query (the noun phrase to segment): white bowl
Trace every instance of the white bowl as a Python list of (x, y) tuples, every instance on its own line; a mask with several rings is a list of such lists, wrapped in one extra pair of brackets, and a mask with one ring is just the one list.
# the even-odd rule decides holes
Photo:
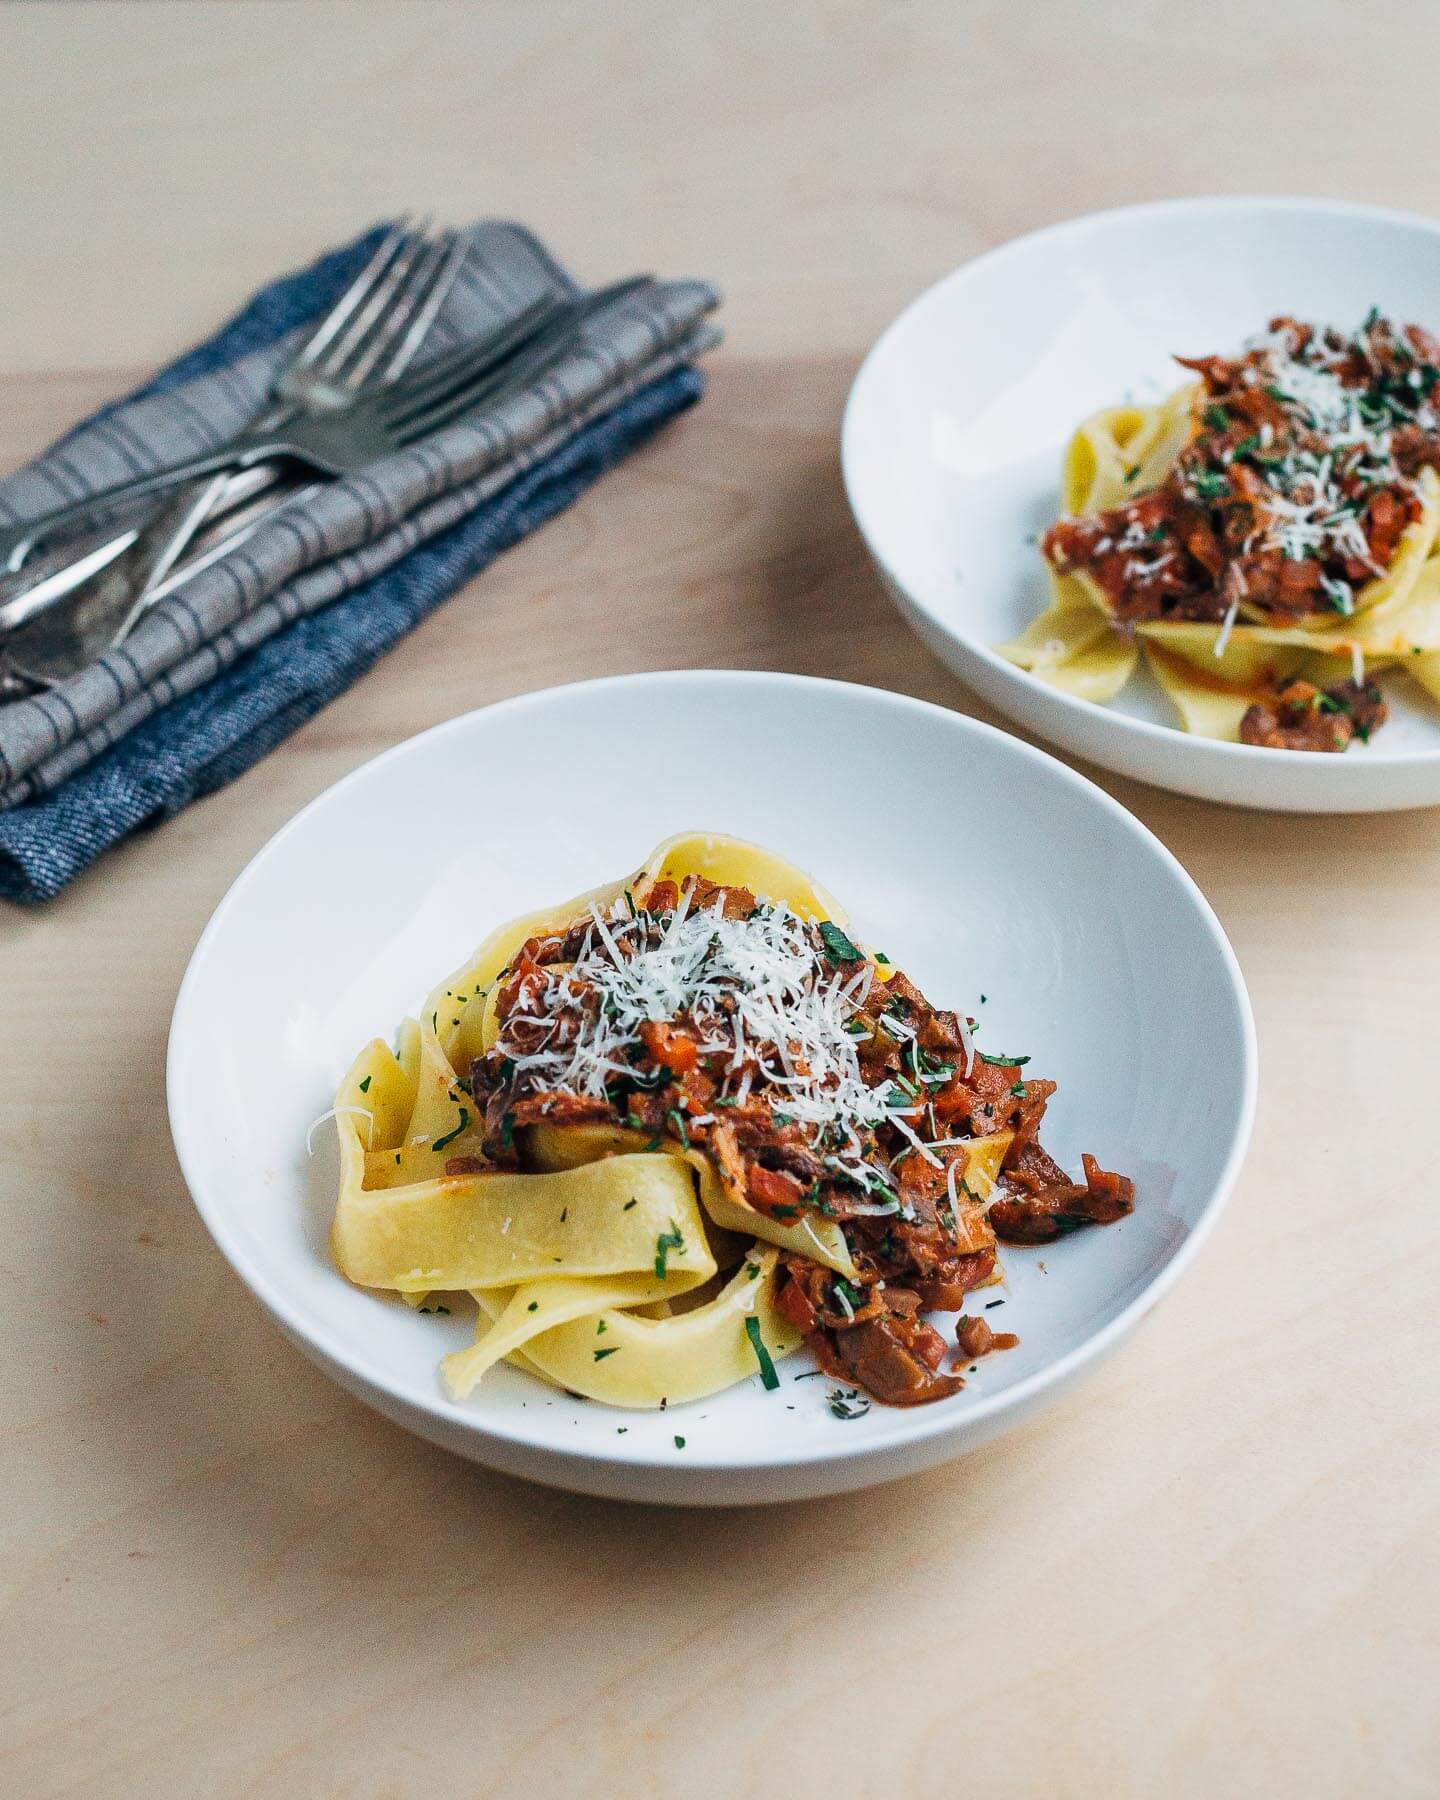
[(1254, 807), (1313, 812), (1387, 810), (1440, 803), (1440, 709), (1404, 680), (1386, 681), (1393, 717), (1371, 742), (1334, 756), (1207, 741), (1181, 732), (1159, 685), (1138, 674), (1118, 700), (1103, 707), (1063, 693), (999, 657), (992, 646), (1013, 638), (1049, 601), (1043, 563), (1033, 540), (1056, 517), (1061, 449), (1082, 418), (1125, 397), (1158, 398), (1185, 379), (1172, 355), (1231, 350), (1278, 312), (1354, 327), (1373, 303), (1395, 316), (1440, 328), (1440, 224), (1415, 216), (1335, 203), (1275, 198), (1214, 198), (1145, 205), (1081, 218), (1023, 237), (960, 267), (908, 307), (877, 341), (852, 386), (841, 433), (844, 477), (856, 519), (888, 588), (919, 635), (954, 672), (1013, 718), (1066, 749), (1122, 774), (1196, 796)]
[[(704, 1504), (792, 1499), (848, 1489), (926, 1467), (990, 1438), (1057, 1395), (1132, 1328), (1186, 1266), (1234, 1181), (1250, 1130), (1257, 1072), (1253, 1028), (1242, 976), (1211, 909), (1170, 853), (1114, 800), (1048, 756), (975, 721), (893, 693), (784, 675), (678, 672), (604, 680), (540, 692), (458, 718), (390, 750), (319, 796), (260, 852), (221, 903), (197, 946), (174, 1011), (168, 1071), (172, 1131), (186, 1181), (221, 1251), (280, 1325), (329, 1374), (398, 1423), (480, 1462), (559, 1486), (615, 1497)], [(982, 1020), (981, 1044), (1032, 1055), (1031, 1071), (1060, 1080), (1046, 1143), (1068, 1165), (1085, 1149), (1138, 1181), (1135, 1216), (1042, 1249), (1007, 1249), (1005, 1307), (987, 1317), (1021, 1334), (1021, 1348), (987, 1360), (962, 1394), (928, 1407), (837, 1421), (803, 1355), (781, 1363), (782, 1389), (767, 1394), (756, 1381), (666, 1414), (623, 1413), (566, 1396), (504, 1366), (468, 1402), (453, 1404), (439, 1386), (437, 1358), (471, 1336), (471, 1318), (427, 1316), (346, 1283), (327, 1253), (338, 1157), (329, 1129), (307, 1160), (305, 1138), (360, 1043), (392, 1026), (499, 921), (623, 873), (668, 833), (708, 827), (769, 845), (814, 873), (851, 908), (858, 931), (901, 963), (941, 1005), (964, 1005)]]

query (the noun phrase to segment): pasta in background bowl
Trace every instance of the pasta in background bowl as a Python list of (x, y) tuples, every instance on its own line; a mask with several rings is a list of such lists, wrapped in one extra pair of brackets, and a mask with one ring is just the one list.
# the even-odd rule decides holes
[[(1119, 805), (1050, 758), (978, 722), (893, 694), (782, 675), (689, 673), (610, 679), (524, 697), (451, 721), (360, 768), (290, 822), (235, 883), (198, 945), (177, 1002), (168, 1064), (172, 1128), (185, 1179), (217, 1244), (284, 1331), (329, 1374), (405, 1427), (499, 1469), (596, 1494), (697, 1504), (793, 1499), (864, 1485), (932, 1465), (984, 1441), (1053, 1400), (1128, 1333), (1185, 1268), (1233, 1184), (1250, 1128), (1255, 1078), (1253, 1031), (1240, 973), (1208, 906), (1173, 858)], [(1135, 1181), (1135, 1210), (1103, 1228), (1001, 1250), (1002, 1282), (978, 1289), (971, 1311), (1020, 1343), (961, 1369), (966, 1386), (920, 1406), (857, 1405), (862, 1385), (818, 1368), (793, 1319), (731, 1314), (716, 1385), (713, 1358), (684, 1401), (646, 1391), (609, 1404), (500, 1359), (461, 1398), (436, 1368), (477, 1348), (477, 1303), (428, 1286), (429, 1255), (396, 1254), (389, 1293), (351, 1283), (332, 1257), (341, 1129), (347, 1156), (402, 1156), (400, 1196), (475, 1173), (464, 1159), (486, 1153), (474, 1096), (453, 1080), (484, 1052), (487, 975), (434, 985), (436, 970), (475, 970), (475, 943), (495, 920), (554, 912), (554, 898), (631, 871), (696, 816), (701, 744), (725, 746), (703, 784), (703, 809), (749, 843), (775, 846), (846, 896), (850, 923), (821, 889), (812, 905), (859, 949), (871, 943), (940, 1003), (979, 1023), (973, 1041), (1021, 1078), (1036, 1069), (1061, 1081), (1044, 1119), (1045, 1146), (1065, 1171), (1080, 1172), (1085, 1151)], [(550, 1192), (556, 1230), (573, 1203), (614, 1219), (613, 1164), (624, 1163), (634, 1242), (619, 1276), (694, 1280), (701, 1307), (783, 1248), (751, 1226), (727, 1240), (679, 1205), (702, 1205), (679, 1156), (647, 1150), (627, 1143), (587, 1202)], [(619, 1375), (625, 1352), (594, 1361), (610, 1335), (648, 1325), (632, 1291), (624, 1328), (587, 1294), (580, 1372)], [(637, 739), (697, 745), (696, 755), (650, 760), (644, 782), (604, 772)], [(429, 1018), (417, 1022), (362, 1068), (355, 1051), (433, 990)], [(344, 1084), (340, 1103), (373, 1113), (375, 1138), (358, 1112), (313, 1127)], [(345, 1255), (387, 1254), (384, 1231), (349, 1241)], [(1026, 828), (998, 833), (973, 823), (1003, 810)], [(777, 861), (751, 879), (776, 890), (788, 881)], [(553, 1139), (541, 1152), (553, 1176), (570, 1160)], [(744, 1319), (749, 1316), (774, 1365), (772, 1387)], [(723, 841), (689, 837), (700, 856), (718, 856)], [(895, 769), (906, 770), (906, 806), (894, 806)]]
[[(1214, 398), (1177, 385), (1175, 354), (1233, 351), (1285, 315), (1364, 334), (1368, 323), (1439, 323), (1440, 227), (1422, 218), (1314, 200), (1219, 198), (1158, 203), (1071, 221), (1017, 240), (962, 266), (903, 312), (872, 350), (852, 387), (841, 441), (846, 485), (857, 520), (887, 587), (914, 628), (950, 667), (1013, 717), (1068, 749), (1121, 773), (1208, 799), (1295, 811), (1383, 810), (1440, 803), (1440, 704), (1434, 696), (1440, 562), (1431, 560), (1438, 488), (1430, 468), (1410, 468), (1415, 502), (1401, 542), (1379, 532), (1377, 568), (1333, 581), (1314, 605), (1269, 618), (1232, 591), (1205, 615), (1115, 618), (1115, 596), (1063, 559), (1052, 590), (1039, 549), (1061, 514), (1088, 516), (1158, 492), (1183, 452), (1219, 484), (1231, 466), (1195, 442)], [(1264, 481), (1266, 452), (1239, 423), (1217, 451), (1238, 458), (1240, 487)], [(1314, 494), (1298, 489), (1278, 496), (1301, 513)], [(1390, 713), (1378, 731), (1375, 682)], [(1278, 698), (1292, 675), (1309, 685)]]
[(1373, 309), (1353, 335), (1277, 317), (1235, 357), (1181, 358), (1202, 377), (1158, 404), (1109, 407), (1081, 425), (1065, 451), (1061, 485), (1062, 514), (1041, 539), (1054, 590), (1050, 606), (1002, 654), (1062, 690), (1103, 704), (1122, 690), (1143, 657), (1189, 732), (1260, 747), (1334, 753), (1368, 739), (1389, 717), (1377, 672), (1398, 669), (1431, 701), (1440, 700), (1440, 480), (1439, 343), (1422, 326), (1393, 324)]

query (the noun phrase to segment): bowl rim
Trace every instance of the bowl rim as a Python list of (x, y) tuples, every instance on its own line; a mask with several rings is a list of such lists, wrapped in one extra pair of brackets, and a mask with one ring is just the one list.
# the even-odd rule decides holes
[(175, 1153), (191, 1199), (221, 1253), (261, 1306), (328, 1374), (342, 1369), (352, 1390), (383, 1395), (406, 1415), (419, 1414), (479, 1443), (490, 1441), (547, 1459), (557, 1468), (674, 1469), (674, 1456), (636, 1444), (569, 1449), (523, 1420), (486, 1418), (441, 1393), (418, 1395), (386, 1366), (331, 1339), (324, 1325), (293, 1303), (249, 1257), (242, 1236), (230, 1226), (226, 1208), (208, 1194), (181, 1087), (186, 1043), (204, 964), (271, 854), (305, 830), (311, 815), (366, 779), (377, 767), (415, 753), (416, 747), (461, 734), (484, 713), (513, 718), (577, 691), (627, 694), (674, 682), (702, 689), (728, 686), (825, 692), (842, 706), (857, 700), (891, 707), (904, 716), (937, 717), (960, 736), (997, 740), (1023, 762), (1045, 771), (1084, 804), (1097, 805), (1151, 852), (1190, 900), (1219, 958), (1240, 1028), (1243, 1065), (1241, 1102), (1224, 1164), (1192, 1227), (1156, 1274), (1114, 1317), (1060, 1356), (1006, 1389), (975, 1399), (958, 1412), (939, 1405), (899, 1413), (896, 1429), (873, 1441), (831, 1446), (796, 1445), (794, 1452), (754, 1456), (707, 1453), (699, 1442), (685, 1466), (693, 1477), (881, 1461), (948, 1434), (961, 1440), (985, 1422), (1024, 1411), (1104, 1356), (1167, 1294), (1191, 1263), (1228, 1201), (1242, 1167), (1253, 1129), (1258, 1089), (1258, 1049), (1251, 1003), (1238, 960), (1214, 911), (1189, 872), (1155, 834), (1104, 789), (1046, 752), (986, 722), (889, 689), (783, 672), (673, 669), (595, 678), (533, 690), (464, 712), (386, 748), (326, 787), (265, 841), (227, 888), (197, 940), (178, 990), (167, 1045), (167, 1109)]
[[(881, 378), (880, 363), (893, 341), (914, 324), (914, 317), (986, 269), (1047, 240), (1061, 240), (1125, 222), (1182, 214), (1285, 212), (1348, 219), (1416, 231), (1440, 243), (1440, 220), (1409, 210), (1310, 196), (1210, 194), (1116, 206), (1056, 221), (1000, 243), (957, 265), (909, 301), (881, 332), (863, 358), (848, 391), (841, 424), (841, 474), (851, 512), (869, 552), (886, 579), (931, 631), (983, 664), (994, 685), (1038, 706), (1053, 705), (1060, 717), (1102, 730), (1110, 728), (1138, 743), (1194, 756), (1199, 763), (1233, 772), (1244, 767), (1314, 769), (1314, 753), (1262, 747), (1198, 737), (1174, 725), (1154, 723), (1084, 699), (1042, 681), (997, 654), (992, 646), (940, 616), (925, 598), (903, 579), (879, 545), (857, 469), (862, 432), (859, 409), (867, 403), (868, 387)], [(1361, 771), (1348, 778), (1358, 786), (1379, 766), (1394, 769), (1432, 768), (1440, 761), (1440, 746), (1391, 752), (1380, 748), (1364, 759), (1337, 758), (1340, 768)], [(1157, 771), (1151, 779), (1174, 792), (1173, 784)]]

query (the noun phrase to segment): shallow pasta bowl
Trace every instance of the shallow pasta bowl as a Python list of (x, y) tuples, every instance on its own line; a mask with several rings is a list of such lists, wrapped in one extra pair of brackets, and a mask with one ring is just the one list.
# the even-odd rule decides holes
[(949, 667), (1010, 716), (1067, 750), (1123, 774), (1198, 797), (1255, 807), (1314, 812), (1387, 810), (1440, 803), (1440, 705), (1401, 675), (1383, 678), (1392, 717), (1370, 742), (1333, 755), (1264, 749), (1186, 735), (1158, 685), (1142, 672), (1104, 706), (1064, 693), (998, 655), (994, 646), (1015, 639), (1050, 602), (1044, 566), (1035, 541), (1058, 513), (1061, 451), (1082, 419), (1125, 400), (1157, 400), (1189, 379), (1172, 356), (1230, 351), (1279, 312), (1353, 328), (1372, 305), (1402, 319), (1440, 327), (1440, 224), (1414, 216), (1328, 202), (1285, 199), (1219, 198), (1164, 202), (1085, 217), (1021, 238), (962, 266), (914, 302), (877, 341), (851, 388), (842, 434), (844, 475), (852, 508), (885, 583), (913, 628)]
[[(222, 1252), (283, 1329), (332, 1377), (405, 1427), (487, 1465), (563, 1487), (614, 1497), (699, 1504), (795, 1499), (862, 1486), (930, 1466), (984, 1441), (1055, 1398), (1128, 1333), (1188, 1264), (1234, 1181), (1250, 1130), (1256, 1075), (1253, 1029), (1240, 972), (1210, 908), (1170, 854), (1118, 804), (1055, 760), (980, 723), (895, 694), (777, 674), (679, 673), (618, 678), (537, 693), (461, 717), (388, 751), (323, 794), (263, 848), (220, 905), (196, 948), (175, 1009), (168, 1066), (172, 1132), (187, 1184)], [(472, 1338), (470, 1318), (422, 1314), (343, 1280), (328, 1251), (338, 1169), (333, 1126), (306, 1140), (360, 1043), (391, 1028), (498, 923), (625, 874), (667, 835), (697, 826), (746, 838), (798, 862), (849, 908), (854, 930), (908, 971), (939, 1004), (963, 1007), (981, 1020), (981, 1039), (1061, 1082), (1045, 1128), (1051, 1151), (1072, 1166), (1086, 1149), (1138, 1182), (1134, 1217), (1039, 1250), (1010, 1248), (991, 1321), (1021, 1335), (1020, 1348), (986, 1359), (963, 1392), (930, 1407), (837, 1419), (802, 1352), (781, 1362), (776, 1392), (754, 1379), (667, 1413), (618, 1410), (576, 1399), (513, 1367), (497, 1368), (464, 1403), (447, 1398), (436, 1362)], [(646, 754), (638, 780), (635, 745), (716, 746), (714, 756)]]

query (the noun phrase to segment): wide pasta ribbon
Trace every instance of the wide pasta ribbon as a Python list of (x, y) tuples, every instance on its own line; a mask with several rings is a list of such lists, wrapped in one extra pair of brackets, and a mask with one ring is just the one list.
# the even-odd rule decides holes
[(340, 1271), (360, 1285), (396, 1292), (415, 1305), (431, 1292), (470, 1293), (478, 1308), (477, 1342), (442, 1365), (449, 1390), (461, 1398), (501, 1359), (577, 1393), (625, 1407), (656, 1407), (702, 1396), (760, 1371), (799, 1346), (800, 1335), (774, 1308), (781, 1248), (792, 1248), (849, 1276), (855, 1271), (839, 1224), (814, 1216), (794, 1224), (770, 1219), (729, 1190), (707, 1154), (672, 1143), (650, 1150), (642, 1133), (591, 1126), (536, 1126), (528, 1136), (531, 1172), (476, 1171), (483, 1129), (464, 1078), (472, 1060), (495, 1039), (494, 995), (510, 961), (528, 937), (562, 930), (591, 906), (612, 906), (628, 888), (695, 875), (769, 895), (808, 919), (845, 922), (844, 910), (799, 871), (767, 852), (725, 837), (688, 834), (665, 841), (633, 876), (501, 927), (400, 1028), (395, 1051), (378, 1039), (362, 1049), (336, 1095), (342, 1174), (331, 1243)]
[(756, 1248), (714, 1296), (689, 1310), (674, 1310), (664, 1317), (645, 1316), (646, 1283), (594, 1285), (589, 1295), (570, 1296), (560, 1281), (518, 1289), (503, 1307), (494, 1293), (476, 1293), (481, 1312), (494, 1314), (494, 1322), (472, 1348), (445, 1360), (445, 1375), (452, 1392), (461, 1397), (496, 1359), (522, 1349), (526, 1363), (558, 1386), (622, 1407), (654, 1408), (700, 1398), (762, 1371), (756, 1339), (773, 1363), (799, 1347), (800, 1333), (774, 1309), (778, 1252)]
[[(1417, 477), (1422, 515), (1405, 530), (1388, 569), (1356, 591), (1354, 614), (1316, 613), (1288, 626), (1277, 626), (1258, 608), (1243, 606), (1228, 630), (1219, 622), (1116, 621), (1106, 591), (1085, 571), (1049, 572), (1052, 600), (1017, 639), (997, 647), (1001, 655), (1059, 690), (1103, 705), (1122, 691), (1142, 658), (1190, 733), (1227, 741), (1236, 741), (1245, 712), (1295, 675), (1325, 687), (1350, 676), (1358, 656), (1368, 672), (1401, 668), (1435, 698), (1440, 696), (1440, 480), (1428, 466)], [(1062, 464), (1062, 508), (1070, 515), (1095, 514), (1121, 505), (1162, 482), (1193, 432), (1192, 409), (1198, 387), (1188, 383), (1156, 406), (1128, 405), (1103, 410), (1082, 423), (1067, 446)]]

